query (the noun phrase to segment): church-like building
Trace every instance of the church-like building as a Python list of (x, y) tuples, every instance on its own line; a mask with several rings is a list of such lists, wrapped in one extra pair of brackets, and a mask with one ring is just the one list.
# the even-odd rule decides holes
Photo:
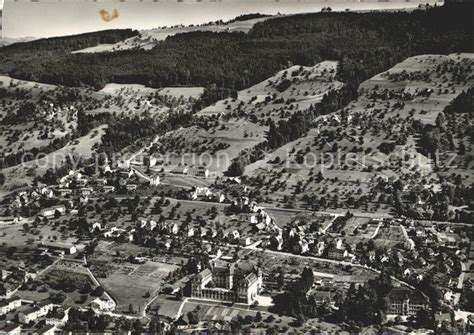
[(238, 263), (234, 263), (214, 262), (211, 267), (211, 269), (207, 268), (194, 276), (191, 282), (191, 297), (234, 302), (238, 303), (251, 304), (255, 302), (258, 294), (261, 290), (262, 286), (262, 273), (260, 269), (256, 267)]

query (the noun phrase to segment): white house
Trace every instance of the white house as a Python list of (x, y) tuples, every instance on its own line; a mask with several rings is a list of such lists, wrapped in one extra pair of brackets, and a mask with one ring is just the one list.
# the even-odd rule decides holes
[(21, 299), (17, 297), (14, 297), (0, 301), (0, 315), (4, 315), (17, 308), (21, 306)]
[(106, 299), (96, 298), (90, 304), (90, 305), (94, 310), (101, 311), (105, 311), (107, 312), (112, 311), (115, 307), (115, 303), (111, 300), (110, 299)]
[(160, 185), (161, 181), (160, 183), (160, 176), (156, 174), (157, 175), (152, 175), (149, 180), (151, 186), (156, 186)]
[(66, 213), (66, 209), (65, 206), (61, 205), (57, 206), (56, 206), (48, 208), (41, 210), (40, 215), (41, 216), (45, 218), (51, 218), (55, 216), (56, 212), (60, 213), (60, 215), (64, 215)]
[(191, 193), (191, 197), (194, 201), (195, 200), (199, 198), (208, 198), (212, 196), (213, 194), (211, 190), (207, 187), (195, 187), (195, 188)]
[(49, 301), (43, 301), (39, 303), (36, 306), (19, 313), (18, 316), (19, 321), (24, 324), (28, 324), (32, 321), (34, 321), (39, 318), (47, 315), (49, 311), (51, 311), (53, 307), (52, 303)]
[(174, 235), (178, 234), (179, 230), (179, 226), (175, 223), (170, 223), (172, 224), (168, 225), (168, 231), (169, 233)]
[(106, 185), (102, 187), (102, 192), (107, 193), (111, 193), (115, 191), (115, 187), (111, 185)]

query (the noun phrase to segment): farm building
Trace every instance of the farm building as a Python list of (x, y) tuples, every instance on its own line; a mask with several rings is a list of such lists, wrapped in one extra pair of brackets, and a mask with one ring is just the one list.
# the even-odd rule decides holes
[(66, 213), (66, 209), (65, 206), (59, 205), (60, 206), (56, 206), (48, 208), (41, 210), (40, 215), (42, 217), (47, 218), (51, 218), (55, 217), (56, 213), (60, 213), (58, 214), (63, 215)]
[(210, 170), (205, 167), (201, 166), (197, 167), (194, 167), (189, 169), (187, 173), (188, 175), (197, 177), (208, 178), (210, 173), (209, 171)]
[(184, 175), (188, 174), (188, 167), (186, 166), (179, 166), (170, 171), (172, 173), (170, 174)]
[(76, 247), (72, 244), (68, 243), (56, 242), (43, 242), (37, 246), (40, 248), (44, 248), (51, 252), (58, 252), (64, 254), (73, 254), (77, 252), (77, 251)]

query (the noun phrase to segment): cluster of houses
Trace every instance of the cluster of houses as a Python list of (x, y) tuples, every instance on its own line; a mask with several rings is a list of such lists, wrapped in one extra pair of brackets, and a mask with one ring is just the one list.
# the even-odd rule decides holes
[(23, 328), (28, 329), (30, 333), (33, 326), (35, 328), (34, 333), (52, 335), (67, 323), (69, 316), (69, 308), (64, 309), (60, 306), (52, 304), (50, 300), (45, 300), (38, 302), (27, 302), (17, 297), (11, 298), (0, 301), (0, 317), (6, 317), (6, 315), (11, 313), (15, 314), (17, 322), (7, 322), (1, 330), (0, 328), (0, 334), (20, 334), (24, 332)]
[(222, 203), (227, 201), (227, 198), (225, 194), (217, 192), (217, 193), (213, 192), (210, 188), (206, 187), (202, 187), (196, 186), (197, 187), (193, 187), (190, 193), (190, 198), (191, 200), (200, 201), (209, 201)]
[(273, 235), (267, 240), (262, 243), (262, 246), (268, 247), (274, 250), (282, 250), (284, 249), (293, 253), (302, 255), (309, 254), (319, 257), (323, 257), (339, 261), (346, 260), (353, 260), (355, 256), (349, 252), (345, 243), (341, 238), (336, 238), (333, 243), (328, 243), (322, 239), (317, 238), (321, 232), (311, 233), (307, 233), (307, 227), (303, 225), (295, 225), (286, 227), (284, 230), (278, 230), (278, 233)]
[(12, 202), (10, 207), (13, 209), (19, 209), (30, 206), (34, 203), (38, 201), (43, 198), (54, 198), (54, 192), (49, 188), (45, 186), (41, 186), (34, 188), (23, 191), (17, 192)]
[(439, 231), (434, 225), (426, 223), (418, 222), (417, 221), (416, 226), (413, 222), (412, 225), (408, 230), (409, 234), (417, 238), (419, 238), (423, 246), (430, 247), (430, 246), (443, 247), (449, 249), (456, 249), (461, 241), (460, 236), (454, 233), (448, 229), (448, 231)]
[(97, 178), (92, 180), (88, 177), (77, 171), (72, 170), (66, 175), (59, 179), (57, 187), (54, 191), (56, 195), (63, 197), (67, 197), (73, 195), (80, 195), (82, 204), (88, 202), (88, 197), (95, 193), (111, 193), (115, 191), (115, 186), (111, 185), (108, 185), (108, 180), (105, 178)]
[(33, 274), (26, 273), (26, 272), (20, 269), (16, 269), (12, 271), (8, 271), (3, 268), (0, 272), (0, 299), (8, 299), (12, 297), (18, 290)]
[(119, 166), (123, 169), (137, 169), (144, 168), (155, 173), (162, 172), (167, 172), (173, 175), (189, 176), (201, 178), (207, 178), (210, 176), (210, 172), (208, 168), (204, 166), (200, 165), (194, 166), (196, 165), (187, 166), (189, 165), (181, 165), (181, 164), (170, 169), (165, 167), (160, 157), (152, 154), (147, 154), (145, 155), (139, 155), (134, 159), (130, 161), (125, 161)]

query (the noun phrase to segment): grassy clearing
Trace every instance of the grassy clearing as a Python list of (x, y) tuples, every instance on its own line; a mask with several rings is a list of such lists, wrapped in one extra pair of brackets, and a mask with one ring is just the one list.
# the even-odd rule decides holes
[(133, 308), (132, 314), (137, 315), (143, 311), (146, 303), (159, 292), (160, 288), (166, 283), (165, 279), (167, 275), (178, 267), (169, 264), (153, 262), (148, 262), (141, 265), (132, 264), (110, 265), (106, 266), (107, 278), (99, 278), (99, 281), (117, 302), (116, 312), (129, 313), (129, 305), (131, 304)]

